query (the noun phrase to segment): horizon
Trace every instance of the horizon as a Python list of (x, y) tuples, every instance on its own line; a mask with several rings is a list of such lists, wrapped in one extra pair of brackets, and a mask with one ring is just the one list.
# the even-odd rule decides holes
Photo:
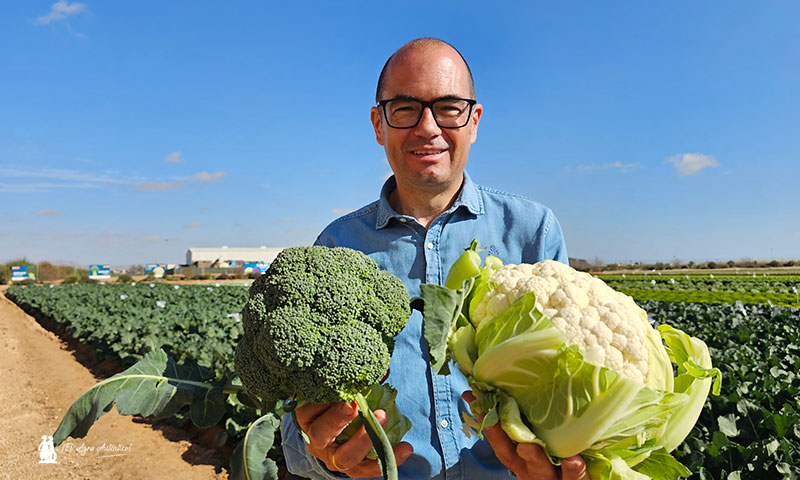
[(306, 246), (332, 220), (375, 200), (390, 169), (368, 121), (378, 75), (389, 54), (414, 37), (434, 36), (453, 44), (468, 60), (484, 112), (466, 170), (480, 184), (532, 198), (550, 207), (559, 219), (571, 258), (615, 264), (800, 259), (800, 202), (799, 82), (800, 4), (732, 2), (612, 3), (485, 5), (478, 3), (415, 3), (443, 22), (422, 22), (415, 7), (396, 13), (391, 6), (373, 3), (273, 5), (250, 1), (222, 10), (201, 2), (190, 7), (144, 1), (133, 5), (53, 0), (9, 4), (0, 18), (0, 41), (5, 47), (0, 94), (0, 225), (0, 263), (19, 259), (117, 265), (182, 262), (189, 247)]

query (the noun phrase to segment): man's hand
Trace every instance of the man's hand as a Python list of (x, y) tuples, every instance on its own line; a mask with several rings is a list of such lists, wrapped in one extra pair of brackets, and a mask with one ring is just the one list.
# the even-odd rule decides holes
[[(329, 470), (344, 473), (353, 478), (380, 477), (382, 473), (377, 460), (366, 459), (365, 456), (373, 446), (363, 426), (350, 440), (339, 446), (335, 440), (348, 424), (358, 416), (358, 408), (354, 401), (349, 403), (309, 404), (294, 410), (299, 425), (308, 436), (310, 441), (307, 445), (309, 453), (324, 462)], [(414, 451), (408, 442), (400, 442), (394, 449), (397, 465), (402, 464)], [(382, 426), (386, 426), (386, 413), (382, 410), (375, 410), (374, 414)]]
[[(510, 439), (498, 422), (494, 425), (483, 430), (483, 434), (492, 447), (498, 459), (518, 478), (522, 480), (590, 480), (584, 460), (578, 455), (571, 457), (562, 460), (560, 469), (552, 465), (544, 451), (538, 444), (517, 444)], [(473, 393), (468, 391), (462, 394), (462, 398), (469, 403), (475, 400)]]

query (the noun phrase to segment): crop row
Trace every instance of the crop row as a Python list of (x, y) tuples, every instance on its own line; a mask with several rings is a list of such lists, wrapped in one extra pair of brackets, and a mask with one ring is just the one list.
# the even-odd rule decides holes
[(664, 290), (689, 290), (719, 292), (762, 293), (778, 293), (795, 294), (800, 287), (800, 275), (758, 275), (754, 276), (742, 275), (663, 275), (659, 274), (639, 275), (605, 275), (601, 274), (597, 276), (616, 289), (623, 288), (630, 288)]
[(734, 479), (756, 478), (761, 479), (800, 478), (800, 374), (800, 310), (760, 305), (719, 305), (645, 301), (639, 303), (656, 323), (668, 323), (704, 340), (709, 347), (713, 363), (723, 371), (722, 391), (719, 397), (710, 396), (699, 420), (686, 442), (675, 453), (676, 458), (696, 472), (697, 478)]
[(598, 275), (607, 283), (614, 288), (627, 294), (640, 301), (650, 300), (672, 302), (703, 303), (729, 303), (762, 304), (800, 308), (800, 276), (791, 275), (781, 276), (759, 276), (755, 278), (744, 276), (716, 276), (712, 275), (694, 276), (687, 275), (678, 277), (653, 275)]

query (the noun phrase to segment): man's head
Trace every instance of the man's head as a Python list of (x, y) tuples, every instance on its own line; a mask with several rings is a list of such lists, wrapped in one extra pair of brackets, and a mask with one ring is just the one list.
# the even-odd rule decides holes
[(423, 37), (411, 41), (406, 44), (389, 57), (381, 70), (378, 81), (375, 100), (376, 104), (383, 99), (383, 90), (385, 86), (386, 73), (389, 65), (396, 57), (399, 57), (415, 49), (422, 48), (430, 48), (440, 46), (445, 46), (449, 47), (457, 53), (463, 62), (467, 70), (468, 75), (470, 95), (469, 98), (476, 99), (473, 77), (467, 61), (459, 51), (452, 45), (442, 40), (428, 37)]
[[(455, 194), (460, 187), (471, 144), (475, 141), (482, 108), (481, 104), (474, 104), (466, 113), (468, 119), (462, 128), (444, 128), (439, 125), (444, 123), (440, 112), (438, 125), (430, 108), (423, 108), (419, 122), (411, 128), (394, 128), (387, 123), (384, 108), (380, 106), (372, 107), (371, 118), (378, 143), (384, 146), (387, 157), (400, 189), (416, 193), (439, 194)], [(408, 98), (428, 102), (444, 98), (475, 99), (474, 87), (470, 70), (460, 53), (447, 43), (436, 39), (425, 38), (412, 41), (402, 47), (389, 58), (381, 73), (377, 91), (377, 101), (401, 98)]]

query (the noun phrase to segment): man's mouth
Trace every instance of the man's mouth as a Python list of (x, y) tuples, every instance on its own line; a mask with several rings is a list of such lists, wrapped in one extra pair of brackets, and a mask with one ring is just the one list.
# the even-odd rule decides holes
[(447, 149), (415, 149), (411, 151), (412, 154), (418, 156), (428, 156), (437, 155), (447, 151)]

